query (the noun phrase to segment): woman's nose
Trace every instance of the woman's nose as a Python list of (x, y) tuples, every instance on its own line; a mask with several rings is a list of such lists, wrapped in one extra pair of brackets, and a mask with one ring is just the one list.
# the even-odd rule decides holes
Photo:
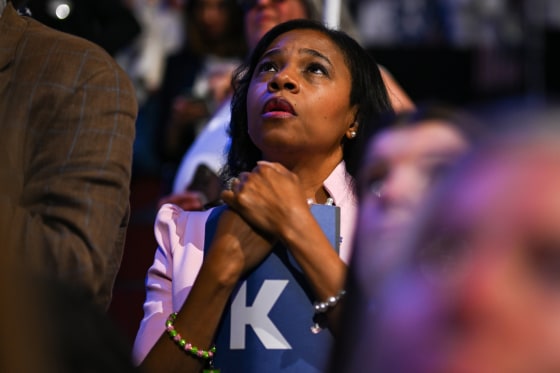
[(273, 78), (269, 81), (268, 85), (268, 89), (272, 92), (282, 90), (287, 90), (294, 93), (299, 90), (299, 85), (296, 80), (292, 76), (288, 70), (283, 69), (273, 76)]

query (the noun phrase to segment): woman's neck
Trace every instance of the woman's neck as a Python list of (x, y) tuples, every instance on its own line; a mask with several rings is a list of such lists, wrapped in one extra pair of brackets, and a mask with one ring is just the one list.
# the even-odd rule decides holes
[(312, 163), (306, 164), (299, 164), (289, 169), (297, 175), (304, 190), (307, 199), (311, 199), (315, 202), (324, 204), (329, 196), (324, 187), (324, 183), (325, 181), (338, 165), (340, 161), (336, 162), (323, 162), (320, 164), (316, 165)]
[(306, 199), (312, 199), (318, 203), (325, 203), (329, 196), (323, 186), (323, 183), (343, 159), (342, 152), (334, 152), (328, 155), (322, 154), (314, 154), (308, 150), (300, 154), (296, 151), (271, 154), (263, 154), (263, 159), (268, 161), (280, 163), (289, 170), (297, 175), (304, 190)]

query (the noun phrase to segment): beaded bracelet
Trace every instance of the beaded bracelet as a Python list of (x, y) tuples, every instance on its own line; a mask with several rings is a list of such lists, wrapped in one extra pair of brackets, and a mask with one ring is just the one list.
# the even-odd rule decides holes
[(182, 337), (176, 330), (173, 325), (177, 315), (175, 312), (170, 314), (165, 324), (167, 333), (175, 342), (180, 347), (185, 351), (198, 358), (206, 360), (211, 360), (214, 355), (217, 347), (213, 346), (207, 351), (200, 349), (190, 343), (188, 343)]
[(337, 304), (342, 298), (345, 294), (345, 290), (341, 290), (336, 296), (332, 296), (327, 299), (326, 301), (322, 302), (316, 302), (314, 303), (314, 307), (315, 313), (323, 313), (336, 306)]
[(336, 296), (329, 297), (326, 301), (322, 302), (315, 302), (313, 306), (314, 306), (315, 313), (313, 318), (314, 324), (310, 329), (312, 333), (316, 334), (320, 332), (324, 327), (326, 320), (324, 314), (329, 310), (335, 307), (342, 298), (346, 294), (345, 290), (341, 290)]

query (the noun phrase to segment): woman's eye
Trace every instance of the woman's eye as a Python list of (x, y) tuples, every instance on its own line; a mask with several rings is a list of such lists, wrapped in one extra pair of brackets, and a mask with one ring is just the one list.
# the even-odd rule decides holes
[(276, 71), (276, 67), (275, 66), (272, 62), (268, 61), (263, 61), (265, 62), (260, 63), (257, 68), (257, 72), (274, 72)]
[(328, 76), (328, 72), (326, 68), (322, 65), (318, 63), (313, 63), (308, 66), (308, 71), (318, 75), (324, 75)]

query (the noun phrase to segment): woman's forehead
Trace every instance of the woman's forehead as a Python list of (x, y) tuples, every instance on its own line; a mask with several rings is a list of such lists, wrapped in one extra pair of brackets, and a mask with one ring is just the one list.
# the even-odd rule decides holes
[(313, 45), (317, 43), (326, 43), (336, 47), (336, 46), (328, 35), (318, 30), (304, 28), (300, 29), (293, 29), (285, 32), (279, 35), (269, 44), (268, 49), (280, 43), (294, 43), (309, 44)]
[(338, 45), (333, 42), (329, 35), (317, 30), (307, 29), (299, 29), (289, 31), (280, 35), (273, 40), (264, 51), (263, 55), (267, 54), (271, 50), (277, 49), (285, 53), (292, 54), (306, 52), (318, 52), (320, 55), (327, 56), (331, 59), (336, 60), (340, 60), (346, 65), (343, 54)]

